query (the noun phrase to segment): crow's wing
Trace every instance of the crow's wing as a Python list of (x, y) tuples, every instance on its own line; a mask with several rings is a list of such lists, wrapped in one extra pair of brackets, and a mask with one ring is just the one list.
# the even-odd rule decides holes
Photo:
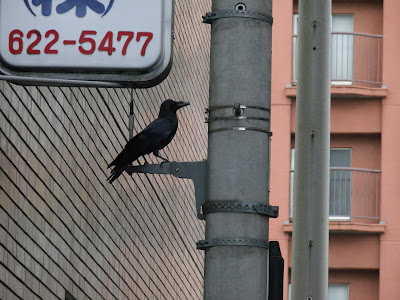
[(166, 118), (158, 118), (151, 123), (141, 132), (132, 138), (125, 146), (123, 150), (108, 166), (108, 168), (115, 166), (122, 166), (130, 164), (141, 156), (163, 148), (171, 141), (175, 134), (177, 129), (177, 122), (173, 122)]
[(146, 127), (143, 131), (140, 138), (140, 144), (142, 144), (146, 154), (162, 149), (171, 142), (177, 130), (178, 124), (177, 119), (167, 118), (158, 118)]
[(114, 166), (107, 180), (111, 183), (121, 175), (132, 162), (136, 160), (141, 156), (164, 148), (173, 138), (177, 130), (178, 122), (171, 118), (158, 118), (150, 124), (141, 132), (130, 140), (126, 145), (121, 153), (117, 156), (113, 162), (109, 164), (108, 168)]

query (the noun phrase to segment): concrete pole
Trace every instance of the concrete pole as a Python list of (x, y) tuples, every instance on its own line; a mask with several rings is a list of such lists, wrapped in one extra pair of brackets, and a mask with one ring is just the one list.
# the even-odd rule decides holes
[(300, 0), (299, 4), (298, 83), (297, 88), (296, 111), (295, 171), (294, 212), (291, 283), (292, 300), (327, 300), (328, 278), (329, 213), (329, 162), (330, 140), (330, 59), (331, 45), (330, 40), (331, 34), (331, 0)]
[[(272, 24), (265, 20), (266, 15), (272, 16), (272, 0), (249, 0), (241, 2), (229, 0), (212, 0), (212, 12), (240, 10), (247, 13), (251, 11), (261, 13), (246, 17), (223, 17), (214, 19), (211, 23), (211, 46), (208, 155), (207, 164), (207, 203), (244, 201), (268, 204), (269, 200), (268, 182), (269, 166), (270, 120), (271, 40)], [(206, 239), (215, 245), (205, 249), (205, 268), (204, 297), (209, 300), (238, 299), (265, 300), (267, 296), (268, 264), (268, 249), (263, 246), (268, 245), (268, 217), (262, 214), (224, 211), (206, 214)]]

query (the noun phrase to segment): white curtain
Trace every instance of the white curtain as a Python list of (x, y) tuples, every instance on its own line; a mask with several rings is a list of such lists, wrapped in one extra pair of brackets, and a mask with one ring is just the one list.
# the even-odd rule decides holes
[(331, 62), (331, 78), (333, 84), (351, 84), (353, 79), (354, 43), (354, 36), (345, 33), (353, 33), (353, 15), (332, 15), (332, 33), (333, 31), (331, 42), (332, 57)]
[[(349, 284), (329, 284), (328, 287), (328, 300), (349, 300)], [(289, 284), (289, 300), (291, 300), (291, 284)]]

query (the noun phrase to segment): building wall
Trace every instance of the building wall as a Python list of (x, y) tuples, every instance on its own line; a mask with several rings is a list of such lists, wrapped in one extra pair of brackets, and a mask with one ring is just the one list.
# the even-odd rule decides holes
[(360, 299), (365, 300), (374, 300), (379, 299), (379, 287), (378, 283), (379, 279), (379, 273), (374, 270), (330, 270), (329, 279), (330, 283), (345, 284), (349, 284), (349, 300), (356, 300)]
[[(353, 99), (333, 98), (331, 101), (331, 118), (330, 123), (331, 129), (331, 133), (336, 134), (356, 134), (360, 135), (371, 134), (380, 134), (382, 130), (382, 101), (379, 99)], [(292, 133), (295, 133), (296, 107), (296, 103), (294, 100), (291, 106), (291, 129)]]
[[(362, 168), (367, 169), (380, 170), (381, 144), (380, 135), (371, 134), (357, 135), (349, 133), (351, 134), (331, 134), (331, 148), (350, 148), (352, 153), (351, 154), (351, 166), (354, 168)], [(291, 147), (294, 148), (295, 146), (294, 135), (292, 138)]]
[[(127, 142), (130, 89), (63, 88), (53, 87), (24, 87), (0, 81), (0, 186), (0, 299), (64, 299), (66, 290), (78, 299), (203, 299), (203, 253), (195, 249), (195, 242), (203, 238), (204, 223), (196, 219), (194, 189), (191, 181), (178, 179), (171, 176), (123, 175), (111, 185), (105, 181), (109, 173), (107, 166)], [(208, 1), (190, 1), (176, 0), (175, 5), (175, 26), (174, 59), (171, 73), (166, 80), (154, 88), (133, 91), (136, 133), (157, 116), (160, 103), (167, 98), (188, 101), (192, 104), (178, 112), (180, 126), (173, 142), (163, 152), (170, 160), (193, 161), (205, 159), (207, 151), (207, 134), (203, 108), (207, 107), (209, 70), (209, 26), (202, 24), (201, 16), (210, 9)], [(157, 159), (149, 158), (155, 164)]]
[[(400, 261), (397, 257), (400, 247), (398, 231), (400, 225), (396, 213), (399, 208), (398, 194), (399, 188), (399, 132), (400, 132), (398, 71), (400, 67), (400, 60), (396, 58), (400, 44), (399, 37), (396, 33), (399, 27), (399, 20), (396, 16), (400, 3), (396, 0), (357, 0), (353, 1), (333, 0), (331, 11), (335, 14), (354, 14), (354, 32), (383, 35), (381, 53), (382, 57), (381, 66), (383, 86), (365, 87), (360, 88), (352, 86), (332, 86), (331, 119), (331, 148), (352, 147), (352, 167), (381, 170), (380, 179), (380, 224), (363, 224), (359, 229), (360, 221), (344, 222), (330, 222), (330, 247), (329, 251), (330, 283), (350, 283), (350, 299), (392, 299), (399, 295)], [(285, 262), (284, 279), (284, 299), (288, 299), (288, 286), (290, 279), (292, 225), (289, 218), (290, 150), (294, 145), (295, 124), (296, 86), (291, 86), (292, 56), (292, 27), (293, 13), (297, 13), (298, 1), (278, 0), (274, 2), (273, 50), (272, 61), (272, 130), (274, 134), (272, 141), (271, 184), (271, 203), (280, 206), (280, 217), (270, 222), (270, 239), (279, 241)]]
[(285, 261), (284, 276), (284, 285), (283, 299), (288, 299), (289, 279), (289, 261), (291, 254), (289, 250), (290, 235), (285, 233), (283, 229), (284, 225), (284, 221), (288, 221), (290, 212), (289, 200), (290, 170), (291, 132), (291, 110), (292, 100), (286, 96), (286, 86), (291, 83), (292, 63), (291, 59), (292, 55), (292, 40), (293, 0), (273, 0), (273, 11), (274, 23), (272, 27), (272, 55), (271, 104), (271, 129), (273, 133), (271, 144), (271, 180), (270, 205), (279, 205), (279, 218), (270, 220), (270, 240), (275, 240), (279, 242), (281, 249), (282, 255)]

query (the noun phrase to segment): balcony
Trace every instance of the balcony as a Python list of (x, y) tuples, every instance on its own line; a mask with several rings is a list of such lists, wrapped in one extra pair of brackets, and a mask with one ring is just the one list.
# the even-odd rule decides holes
[[(355, 168), (330, 167), (330, 190), (329, 209), (330, 221), (348, 221), (369, 224), (375, 224), (379, 223), (380, 217), (379, 209), (380, 205), (380, 170), (376, 170)], [(292, 219), (294, 190), (294, 170), (290, 170), (290, 216)]]
[[(382, 35), (375, 35), (362, 33), (344, 32), (332, 32), (331, 43), (332, 56), (331, 63), (331, 75), (332, 85), (342, 85), (372, 88), (378, 88), (382, 87)], [(297, 80), (298, 46), (298, 35), (291, 36), (293, 41), (292, 70), (292, 84), (296, 86)]]

